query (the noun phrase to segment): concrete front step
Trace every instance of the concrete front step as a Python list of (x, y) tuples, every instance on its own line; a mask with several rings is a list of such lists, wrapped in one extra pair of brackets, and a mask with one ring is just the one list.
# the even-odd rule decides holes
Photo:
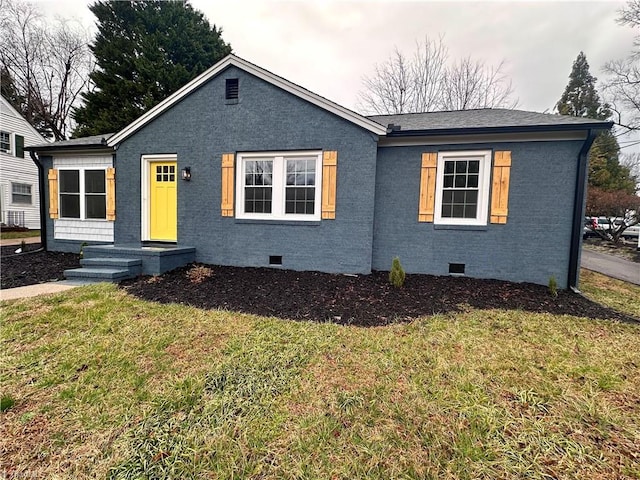
[(141, 270), (142, 263), (142, 259), (130, 258), (117, 258), (109, 257), (101, 258), (98, 257), (94, 258), (84, 258), (80, 260), (80, 264), (87, 267), (98, 267), (102, 266), (111, 267), (121, 267), (123, 268), (140, 267)]
[(78, 279), (96, 281), (117, 281), (122, 280), (136, 276), (127, 268), (120, 268), (116, 267), (114, 268), (102, 266), (103, 267), (86, 267), (75, 269), (65, 270), (64, 273), (65, 278), (70, 279)]
[(108, 258), (113, 259), (117, 258), (134, 259), (141, 259), (140, 273), (146, 275), (158, 275), (171, 270), (195, 261), (195, 248), (186, 246), (167, 246), (163, 247), (155, 246), (96, 245), (84, 247), (84, 260), (95, 260)]

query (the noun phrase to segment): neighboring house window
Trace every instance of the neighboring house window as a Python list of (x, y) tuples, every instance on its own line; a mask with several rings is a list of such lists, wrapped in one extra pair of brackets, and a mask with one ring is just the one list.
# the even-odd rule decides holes
[(7, 153), (11, 153), (11, 134), (7, 132), (4, 131), (0, 131), (0, 151)]
[(11, 184), (12, 190), (12, 203), (17, 204), (32, 205), (32, 186), (29, 184), (13, 183)]
[(66, 170), (60, 169), (59, 174), (60, 218), (95, 219), (106, 219), (106, 193), (105, 170)]
[(458, 225), (487, 225), (491, 155), (491, 151), (477, 151), (457, 152), (439, 152), (437, 170), (435, 214), (435, 223)]
[(270, 153), (238, 154), (237, 183), (237, 218), (300, 220), (319, 220), (321, 212), (321, 191), (320, 186), (322, 152)]

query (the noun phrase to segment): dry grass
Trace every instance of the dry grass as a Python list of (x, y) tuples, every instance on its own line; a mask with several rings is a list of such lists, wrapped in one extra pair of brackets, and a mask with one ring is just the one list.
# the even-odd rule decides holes
[[(56, 295), (2, 304), (1, 391), (16, 402), (0, 416), (0, 473), (35, 478), (627, 478), (640, 478), (640, 350), (640, 326), (515, 311), (468, 311), (459, 315), (430, 317), (409, 324), (367, 329), (301, 322), (153, 304), (133, 299), (111, 285), (98, 285)], [(582, 288), (591, 295), (600, 295), (609, 303), (635, 309), (628, 297), (637, 290), (613, 283), (603, 290), (602, 279), (583, 271)]]
[[(629, 314), (640, 319), (640, 286), (619, 280), (588, 270), (582, 269), (580, 275), (580, 288), (587, 297), (597, 302), (619, 311)], [(638, 267), (640, 270), (640, 263)]]

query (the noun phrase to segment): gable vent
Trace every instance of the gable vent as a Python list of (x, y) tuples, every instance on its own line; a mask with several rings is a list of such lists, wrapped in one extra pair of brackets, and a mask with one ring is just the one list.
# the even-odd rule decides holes
[(226, 79), (225, 99), (229, 100), (238, 99), (239, 93), (239, 81), (236, 77), (231, 79)]

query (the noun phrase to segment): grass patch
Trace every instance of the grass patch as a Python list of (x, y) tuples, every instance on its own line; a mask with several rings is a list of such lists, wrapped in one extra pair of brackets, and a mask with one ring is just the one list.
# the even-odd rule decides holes
[(4, 240), (9, 239), (16, 239), (36, 237), (40, 237), (40, 230), (30, 230), (26, 231), (6, 231), (0, 232), (0, 239)]
[[(596, 302), (617, 310), (631, 315), (640, 319), (640, 286), (619, 280), (585, 269), (581, 269), (580, 276), (580, 287), (585, 296)], [(640, 263), (638, 267), (640, 270)]]
[[(142, 302), (111, 285), (94, 285), (55, 295), (3, 303), (0, 369), (1, 392), (16, 403), (1, 414), (0, 437), (4, 472), (39, 478), (523, 478), (640, 478), (637, 442), (640, 437), (640, 326), (572, 317), (496, 310), (469, 310), (461, 314), (430, 317), (409, 324), (362, 328), (303, 322)], [(622, 303), (627, 291), (609, 293)], [(583, 290), (591, 286), (592, 277), (583, 278)]]

